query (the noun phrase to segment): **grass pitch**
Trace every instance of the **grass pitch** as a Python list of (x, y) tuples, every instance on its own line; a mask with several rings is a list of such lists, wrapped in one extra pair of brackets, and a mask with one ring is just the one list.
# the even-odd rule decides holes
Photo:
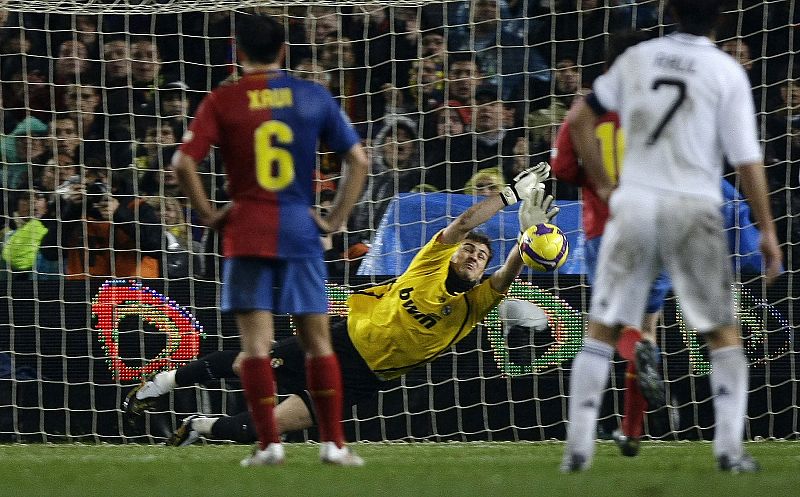
[(355, 449), (368, 461), (364, 468), (343, 468), (324, 466), (317, 462), (317, 445), (295, 444), (287, 445), (287, 463), (281, 467), (239, 468), (239, 460), (249, 453), (249, 447), (232, 445), (198, 445), (182, 449), (142, 445), (54, 445), (50, 444), (0, 445), (0, 496), (101, 496), (105, 497), (164, 496), (326, 496), (489, 496), (520, 495), (597, 497), (650, 496), (749, 496), (787, 497), (800, 494), (800, 445), (796, 442), (761, 442), (748, 444), (748, 451), (760, 461), (764, 470), (757, 474), (734, 475), (718, 473), (713, 467), (710, 444), (697, 442), (665, 443), (644, 443), (638, 458), (623, 458), (612, 443), (599, 443), (593, 468), (586, 473), (563, 475), (557, 471), (563, 443), (462, 443), (354, 444)]

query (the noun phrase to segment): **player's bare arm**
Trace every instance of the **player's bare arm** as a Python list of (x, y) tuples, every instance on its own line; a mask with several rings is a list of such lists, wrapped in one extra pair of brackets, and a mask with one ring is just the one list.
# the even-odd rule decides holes
[(316, 222), (322, 231), (329, 233), (338, 231), (349, 216), (354, 205), (360, 196), (364, 186), (369, 165), (369, 160), (363, 147), (359, 144), (355, 144), (344, 156), (346, 171), (338, 189), (337, 194), (327, 216), (323, 217), (314, 212)]
[(495, 291), (505, 294), (508, 290), (514, 280), (519, 275), (524, 265), (518, 249), (517, 251), (516, 245), (509, 253), (502, 267), (490, 276), (490, 284)]
[(490, 219), (498, 212), (504, 208), (505, 204), (499, 195), (493, 195), (471, 206), (445, 228), (439, 238), (439, 242), (446, 244), (455, 244), (464, 240), (467, 234), (473, 229), (484, 223)]
[(742, 188), (747, 198), (761, 234), (760, 247), (765, 262), (766, 280), (768, 284), (772, 283), (781, 272), (782, 256), (779, 246), (769, 200), (767, 182), (762, 162), (742, 165), (737, 168), (742, 182)]
[(599, 197), (606, 202), (615, 186), (607, 174), (603, 165), (599, 143), (595, 135), (595, 130), (598, 120), (598, 114), (586, 102), (585, 98), (572, 107), (569, 111), (566, 119), (569, 124), (571, 137), (577, 156), (581, 158), (583, 166), (592, 182)]
[(525, 170), (514, 177), (510, 185), (505, 186), (498, 195), (493, 195), (470, 207), (447, 226), (440, 236), (439, 241), (446, 244), (454, 244), (464, 240), (468, 232), (487, 221), (506, 206), (511, 205), (530, 196), (532, 191), (537, 188), (540, 182), (549, 177), (550, 167), (546, 162), (542, 162)]
[(205, 225), (215, 229), (220, 228), (228, 211), (228, 207), (221, 209), (217, 209), (213, 207), (203, 186), (199, 175), (197, 171), (197, 163), (192, 157), (180, 151), (176, 151), (173, 157), (172, 164), (182, 190), (189, 198), (193, 209), (197, 212), (200, 218)]

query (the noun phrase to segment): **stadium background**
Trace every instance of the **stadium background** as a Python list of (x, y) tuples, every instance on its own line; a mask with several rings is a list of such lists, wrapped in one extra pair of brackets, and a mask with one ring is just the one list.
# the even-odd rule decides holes
[[(81, 6), (49, 2), (32, 3), (7, 1), (2, 29), (3, 167), (11, 166), (7, 147), (17, 139), (42, 137), (38, 129), (18, 125), (30, 117), (67, 113), (54, 99), (69, 84), (56, 76), (57, 61), (73, 55), (58, 52), (62, 43), (95, 34), (97, 48), (77, 57), (99, 71), (107, 58), (100, 48), (109, 39), (131, 44), (145, 39), (158, 47), (158, 54), (128, 54), (129, 60), (159, 65), (158, 77), (144, 85), (128, 79), (122, 110), (108, 107), (114, 87), (102, 78), (90, 77), (83, 86), (96, 88), (103, 103), (96, 112), (129, 124), (128, 136), (112, 134), (110, 124), (93, 136), (82, 136), (71, 165), (98, 159), (112, 171), (127, 171), (130, 162), (148, 179), (137, 186), (160, 203), (174, 195), (163, 181), (172, 145), (139, 129), (165, 117), (156, 109), (169, 92), (178, 91), (194, 104), (229, 75), (235, 63), (230, 34), (236, 24), (225, 9), (249, 7), (261, 2), (91, 2)], [(108, 275), (85, 282), (64, 280), (57, 274), (4, 267), (0, 284), (0, 438), (13, 441), (101, 440), (160, 441), (183, 413), (235, 413), (243, 408), (235, 380), (199, 390), (185, 388), (171, 397), (163, 413), (149, 418), (144, 426), (129, 427), (123, 423), (120, 404), (135, 379), (119, 375), (91, 307)], [(360, 440), (539, 440), (563, 437), (569, 362), (578, 345), (590, 292), (585, 278), (578, 269), (572, 274), (524, 275), (514, 291), (542, 306), (549, 314), (552, 332), (512, 339), (514, 350), (508, 351), (494, 316), (439, 360), (393, 384), (373, 402), (357, 406), (347, 423), (350, 436)], [(781, 89), (797, 87), (794, 65), (798, 11), (793, 0), (767, 3), (741, 0), (727, 3), (719, 41), (733, 40), (747, 45), (759, 125), (765, 147), (772, 201), (786, 258), (786, 275), (768, 291), (752, 273), (737, 272), (737, 289), (751, 373), (748, 437), (796, 438), (798, 433), (795, 324), (799, 240), (798, 95), (783, 97)], [(341, 103), (373, 151), (381, 131), (411, 118), (418, 130), (416, 174), (426, 173), (426, 143), (433, 143), (419, 117), (434, 116), (413, 78), (423, 76), (415, 61), (420, 58), (424, 33), (442, 33), (452, 52), (491, 59), (469, 36), (469, 2), (424, 3), (396, 2), (391, 8), (364, 1), (305, 10), (305, 5), (276, 6), (263, 9), (279, 15), (289, 29), (291, 67), (306, 56), (323, 68), (296, 71), (303, 76), (339, 81)], [(513, 127), (532, 147), (524, 154), (496, 148), (497, 163), (524, 155), (534, 162), (549, 156), (549, 141), (562, 118), (557, 102), (568, 96), (559, 87), (560, 62), (567, 53), (586, 82), (602, 70), (602, 53), (611, 31), (637, 26), (667, 32), (672, 24), (659, 1), (498, 2), (497, 40), (507, 35), (506, 25), (526, 35), (522, 42), (505, 46), (538, 55), (516, 68), (496, 68), (479, 83), (483, 96), (501, 100), (517, 113)], [(163, 307), (186, 307), (203, 327), (198, 353), (238, 347), (232, 320), (218, 312), (218, 259), (215, 246), (186, 212), (192, 243), (183, 252), (202, 260), (202, 275), (191, 263), (182, 276), (145, 281), (141, 284), (168, 297)], [(659, 340), (664, 353), (664, 372), (680, 421), (668, 437), (709, 439), (713, 424), (704, 351), (683, 333), (675, 299), (669, 299)], [(382, 220), (382, 206), (403, 225), (390, 200), (407, 188), (399, 179), (387, 192), (364, 201), (368, 237), (352, 226), (330, 257), (332, 302), (340, 304), (348, 289), (392, 277), (384, 271), (358, 277), (349, 250), (363, 241), (374, 242)], [(156, 315), (133, 306), (115, 335), (123, 364), (136, 368), (151, 364), (165, 348), (176, 357)], [(14, 201), (35, 188), (32, 174), (25, 183), (1, 184), (4, 236), (14, 225)], [(602, 427), (615, 428), (621, 408), (622, 366), (618, 362), (604, 402)], [(452, 195), (441, 216), (430, 219), (419, 209), (426, 230), (457, 215), (465, 185), (448, 185), (441, 195)], [(328, 156), (320, 156), (318, 202), (323, 204), (341, 173)], [(204, 167), (206, 182), (218, 202), (224, 201), (220, 165), (214, 156)], [(580, 200), (574, 188), (552, 180), (547, 186), (560, 200), (575, 207)], [(33, 96), (41, 87), (52, 97), (44, 110)], [(444, 89), (455, 78), (440, 67), (437, 80)], [(307, 38), (326, 25), (333, 28), (319, 43)], [(30, 156), (18, 159), (30, 173), (40, 166)], [(174, 116), (177, 130), (191, 119), (191, 111)], [(102, 12), (88, 31), (78, 20)], [(355, 43), (356, 60), (348, 63), (347, 38)], [(364, 81), (356, 90), (347, 86), (356, 72)], [(291, 333), (290, 323), (282, 320), (278, 337)], [(386, 82), (400, 90), (407, 107), (398, 105), (398, 95)], [(652, 436), (665, 436), (663, 428), (647, 427)], [(503, 232), (495, 242), (507, 243), (514, 235)], [(505, 94), (508, 81), (515, 82), (517, 93)], [(749, 253), (734, 239), (735, 254)], [(381, 23), (362, 22), (381, 12)], [(401, 255), (407, 258), (417, 247), (405, 246)], [(568, 234), (578, 241), (577, 223)], [(412, 52), (401, 40), (413, 40)]]

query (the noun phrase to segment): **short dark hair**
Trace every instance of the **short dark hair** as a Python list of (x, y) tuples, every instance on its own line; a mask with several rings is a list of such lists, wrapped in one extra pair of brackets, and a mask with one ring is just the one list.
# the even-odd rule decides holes
[(669, 5), (677, 19), (680, 30), (687, 33), (697, 35), (708, 35), (714, 28), (720, 15), (721, 5), (721, 0), (670, 0)]
[(485, 245), (488, 251), (487, 267), (489, 262), (492, 259), (493, 255), (490, 238), (486, 234), (476, 231), (471, 231), (466, 234), (465, 240), (467, 240)]
[(285, 40), (285, 31), (282, 25), (272, 17), (268, 16), (242, 14), (236, 17), (236, 46), (254, 62), (268, 64), (276, 62), (282, 46)]

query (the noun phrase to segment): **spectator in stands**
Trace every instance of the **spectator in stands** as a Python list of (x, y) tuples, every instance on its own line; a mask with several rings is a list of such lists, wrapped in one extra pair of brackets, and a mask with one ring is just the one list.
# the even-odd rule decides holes
[(98, 18), (96, 15), (86, 14), (75, 16), (75, 35), (77, 40), (83, 43), (86, 46), (90, 60), (97, 60), (99, 53), (99, 41)]
[[(424, 163), (426, 167), (423, 173), (423, 182), (440, 191), (454, 192), (464, 186), (473, 173), (472, 156), (472, 137), (467, 133), (468, 128), (459, 109), (449, 104), (443, 106), (424, 116)], [(458, 102), (451, 103), (457, 106)]]
[(769, 136), (773, 138), (779, 138), (788, 134), (791, 130), (800, 128), (800, 81), (791, 78), (785, 80), (780, 84), (778, 93), (768, 107), (767, 130)]
[[(71, 39), (61, 42), (56, 51), (57, 55), (54, 65), (53, 81), (56, 85), (61, 85), (78, 82), (85, 82), (91, 77), (90, 72), (92, 68), (87, 46), (82, 42), (76, 39)], [(57, 86), (56, 91), (60, 88)]]
[(131, 78), (135, 88), (149, 90), (159, 85), (161, 76), (160, 72), (162, 61), (157, 45), (153, 40), (147, 37), (141, 37), (132, 42), (130, 48), (131, 60)]
[(184, 209), (177, 197), (165, 196), (153, 196), (146, 199), (147, 204), (152, 207), (156, 215), (161, 221), (164, 226), (163, 232), (164, 236), (161, 264), (163, 276), (169, 279), (183, 278), (202, 273), (200, 254), (202, 250), (202, 245), (192, 239), (191, 228), (185, 219)]
[(101, 73), (103, 78), (101, 82), (103, 87), (110, 88), (123, 86), (127, 86), (131, 71), (130, 48), (125, 37), (121, 36), (105, 36), (102, 51), (103, 60)]
[(143, 118), (137, 127), (145, 131), (139, 140), (140, 144), (134, 162), (139, 174), (139, 185), (144, 194), (155, 195), (176, 195), (177, 182), (170, 164), (171, 158), (178, 143), (174, 128), (166, 120)]
[(536, 128), (544, 126), (557, 126), (562, 123), (575, 97), (579, 93), (581, 81), (581, 73), (573, 55), (560, 55), (553, 71), (553, 82), (552, 95), (547, 99), (540, 100), (543, 102), (548, 102), (547, 106), (530, 112), (527, 124), (529, 128)]
[(42, 255), (49, 261), (64, 261), (63, 275), (70, 279), (84, 279), (90, 277), (130, 277), (155, 278), (160, 276), (159, 261), (155, 255), (162, 247), (162, 228), (160, 220), (150, 206), (143, 200), (134, 196), (129, 172), (125, 170), (111, 171), (114, 175), (109, 183), (104, 170), (83, 168), (80, 174), (70, 178), (60, 189), (60, 196), (56, 201), (58, 218), (44, 221), (48, 231), (42, 242)]
[(0, 188), (7, 188), (11, 189), (20, 187), (21, 179), (29, 174), (29, 165), (44, 162), (47, 151), (48, 126), (34, 117), (29, 117), (19, 123), (9, 135), (3, 136), (0, 142), (0, 163), (2, 163), (2, 177), (0, 177)]
[(459, 4), (466, 10), (462, 15), (464, 22), (456, 21), (449, 38), (449, 50), (456, 51), (474, 52), (476, 61), (487, 82), (499, 87), (501, 99), (511, 100), (522, 88), (526, 74), (543, 79), (547, 79), (549, 66), (537, 50), (526, 48), (524, 39), (519, 32), (519, 21), (510, 16), (505, 0), (470, 0)]
[(29, 280), (32, 276), (41, 242), (47, 231), (41, 219), (47, 213), (48, 207), (47, 196), (42, 192), (34, 190), (26, 190), (14, 193), (11, 197), (12, 210), (8, 229), (4, 230), (2, 240), (2, 256), (3, 266), (9, 269), (12, 273), (11, 279)]
[(396, 194), (411, 191), (420, 185), (420, 166), (417, 156), (418, 141), (415, 122), (405, 117), (396, 117), (387, 123), (376, 136), (373, 142), (371, 168), (367, 186), (360, 200), (353, 210), (348, 226), (354, 238), (364, 240), (371, 239), (390, 201)]
[(491, 167), (502, 167), (504, 161), (510, 160), (513, 156), (513, 151), (519, 133), (505, 128), (509, 113), (513, 111), (513, 106), (498, 99), (496, 87), (490, 86), (483, 86), (477, 92), (476, 97), (478, 104), (476, 108), (473, 126), (474, 135), (473, 140), (473, 145), (475, 165), (475, 171)]
[(448, 57), (448, 66), (446, 92), (445, 93), (448, 101), (453, 101), (458, 103), (458, 110), (461, 114), (464, 122), (468, 125), (472, 125), (472, 108), (475, 104), (475, 93), (478, 87), (482, 84), (483, 78), (482, 72), (478, 65), (469, 54), (460, 53), (462, 54), (453, 54)]
[(489, 168), (478, 171), (466, 184), (463, 192), (468, 195), (479, 196), (489, 196), (495, 194), (499, 194), (501, 190), (506, 183), (500, 168)]
[(93, 83), (85, 82), (81, 84), (74, 83), (66, 86), (58, 109), (65, 116), (75, 121), (81, 141), (81, 148), (75, 157), (84, 163), (90, 160), (95, 160), (108, 165), (113, 168), (127, 167), (132, 161), (132, 153), (129, 135), (126, 128), (110, 125), (110, 121), (102, 109), (101, 92), (100, 88)]
[(373, 108), (372, 113), (368, 115), (366, 76), (365, 68), (357, 66), (357, 60), (352, 41), (348, 38), (334, 35), (327, 38), (319, 50), (319, 60), (326, 71), (330, 71), (331, 76), (330, 91), (337, 99), (361, 135), (365, 136), (368, 117), (383, 114), (382, 110), (378, 112)]
[(9, 128), (29, 117), (35, 117), (43, 121), (47, 121), (52, 110), (52, 102), (50, 97), (49, 68), (46, 59), (24, 55), (17, 55), (13, 56), (3, 56), (0, 71), (2, 75), (3, 102), (6, 115), (12, 117), (15, 123), (9, 123)]
[(80, 151), (81, 139), (78, 133), (78, 125), (76, 120), (67, 114), (60, 114), (53, 119), (51, 127), (51, 135), (54, 141), (53, 155), (58, 165), (65, 166), (72, 166), (80, 163)]
[(131, 130), (131, 95), (130, 86), (131, 70), (130, 49), (127, 39), (123, 36), (115, 36), (111, 37), (107, 36), (103, 37), (103, 45), (100, 83), (104, 90), (104, 107), (107, 109), (110, 125), (122, 127)]
[(420, 55), (422, 58), (435, 57), (444, 60), (447, 54), (447, 49), (444, 34), (444, 28), (441, 26), (436, 26), (422, 31), (420, 43)]
[(188, 125), (192, 112), (192, 102), (188, 93), (189, 87), (183, 81), (176, 80), (160, 85), (158, 93), (158, 102), (159, 104), (158, 115), (175, 129), (176, 135), (180, 136), (183, 134), (183, 130), (188, 129)]
[(441, 106), (444, 100), (444, 63), (441, 57), (433, 55), (426, 58), (420, 59), (412, 63), (409, 78), (409, 98), (406, 107), (409, 111), (426, 112)]

